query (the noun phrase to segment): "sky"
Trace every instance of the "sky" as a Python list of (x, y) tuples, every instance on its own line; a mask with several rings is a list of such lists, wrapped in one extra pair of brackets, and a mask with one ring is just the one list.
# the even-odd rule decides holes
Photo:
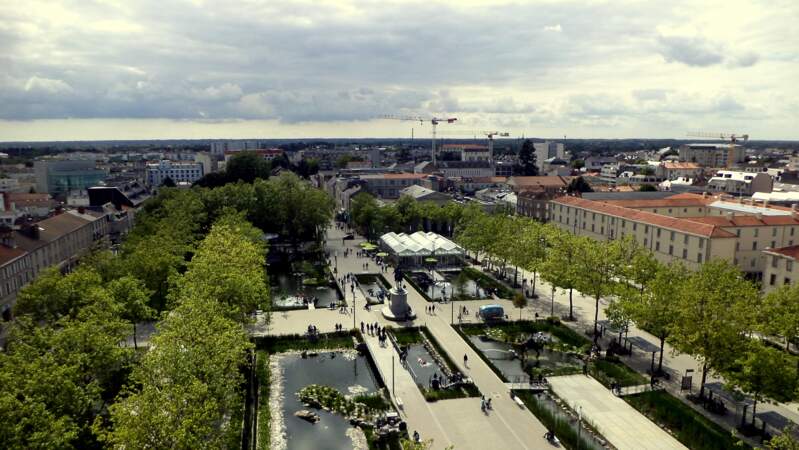
[(430, 137), (431, 123), (383, 119), (382, 115), (458, 118), (457, 123), (438, 126), (440, 136), (462, 137), (483, 131), (502, 131), (514, 136), (589, 138), (683, 138), (693, 130), (747, 134), (753, 139), (799, 139), (799, 4), (796, 0), (542, 1), (490, 2), (486, 1), (282, 0), (10, 0), (0, 1), (0, 141), (216, 138), (394, 137)]

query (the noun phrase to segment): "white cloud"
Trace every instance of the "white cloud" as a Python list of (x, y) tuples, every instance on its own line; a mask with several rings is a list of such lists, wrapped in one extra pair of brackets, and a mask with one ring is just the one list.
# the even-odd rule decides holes
[[(127, 118), (215, 121), (266, 120), (296, 129), (299, 123), (313, 136), (319, 130), (353, 132), (340, 123), (354, 123), (387, 113), (452, 114), (481, 128), (507, 126), (529, 135), (537, 130), (558, 130), (557, 134), (634, 135), (642, 131), (669, 135), (685, 128), (696, 128), (704, 113), (719, 121), (750, 120), (752, 135), (780, 135), (796, 128), (799, 93), (794, 86), (799, 69), (793, 17), (799, 16), (799, 4), (790, 1), (753, 3), (735, 0), (710, 0), (699, 6), (688, 0), (652, 3), (622, 0), (615, 2), (502, 2), (478, 1), (414, 2), (359, 0), (233, 0), (224, 3), (153, 0), (88, 2), (77, 0), (27, 0), (25, 12), (13, 2), (0, 3), (0, 120)], [(394, 124), (399, 135), (406, 134), (401, 124)]]

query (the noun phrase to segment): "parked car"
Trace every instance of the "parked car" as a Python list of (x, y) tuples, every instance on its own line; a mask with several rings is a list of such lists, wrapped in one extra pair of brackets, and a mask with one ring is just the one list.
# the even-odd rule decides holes
[(502, 306), (493, 304), (495, 305), (484, 305), (479, 308), (479, 313), (480, 317), (484, 320), (502, 320), (505, 316), (504, 310)]

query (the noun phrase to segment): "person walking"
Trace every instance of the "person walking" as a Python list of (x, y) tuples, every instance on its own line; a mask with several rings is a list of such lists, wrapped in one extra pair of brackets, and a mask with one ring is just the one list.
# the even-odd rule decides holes
[(464, 359), (464, 366), (468, 368), (468, 358), (467, 354), (464, 354), (463, 361)]

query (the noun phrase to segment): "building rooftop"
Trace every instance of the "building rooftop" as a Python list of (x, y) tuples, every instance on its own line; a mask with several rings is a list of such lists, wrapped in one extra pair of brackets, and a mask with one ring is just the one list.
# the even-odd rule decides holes
[(661, 227), (690, 234), (706, 237), (725, 238), (732, 238), (737, 236), (716, 225), (694, 221), (693, 219), (677, 218), (615, 205), (605, 202), (595, 201), (569, 196), (557, 197), (552, 202), (576, 207), (591, 211), (623, 218), (629, 220)]
[(728, 201), (717, 200), (708, 205), (711, 207), (721, 209), (730, 212), (739, 212), (744, 214), (755, 215), (760, 214), (764, 216), (788, 216), (792, 215), (792, 210), (788, 208), (771, 205), (767, 207)]
[(784, 247), (780, 248), (770, 249), (764, 250), (764, 253), (774, 254), (782, 256), (786, 256), (790, 258), (795, 259), (799, 258), (799, 244), (794, 246)]
[(556, 187), (564, 187), (570, 182), (570, 177), (556, 176), (512, 176), (507, 179), (508, 184), (519, 187), (539, 186)]
[(769, 216), (765, 215), (759, 218), (757, 216), (745, 215), (733, 215), (732, 217), (718, 216), (713, 216), (692, 218), (689, 220), (726, 227), (770, 226), (799, 225), (799, 220), (793, 216), (789, 215), (774, 216), (774, 215)]
[(670, 169), (674, 170), (679, 169), (699, 169), (703, 168), (699, 164), (691, 162), (683, 162), (669, 161), (665, 161), (660, 164), (666, 169)]
[(382, 235), (380, 239), (382, 243), (394, 252), (401, 256), (420, 255), (426, 255), (434, 253), (443, 254), (461, 254), (464, 250), (452, 241), (435, 233), (419, 231), (409, 235), (404, 233), (397, 234), (392, 232)]

